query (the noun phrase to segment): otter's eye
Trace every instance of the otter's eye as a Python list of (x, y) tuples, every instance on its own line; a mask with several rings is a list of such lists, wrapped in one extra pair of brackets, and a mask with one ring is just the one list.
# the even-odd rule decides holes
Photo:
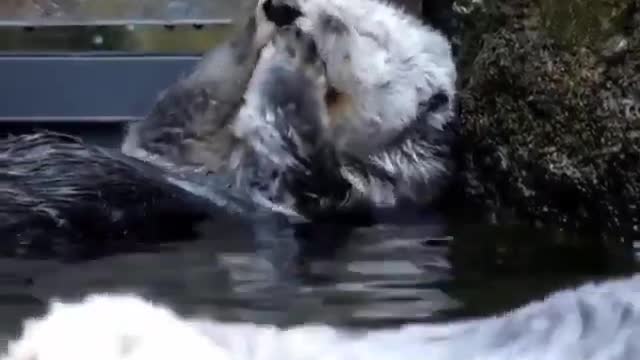
[(274, 5), (272, 0), (266, 0), (263, 5), (263, 9), (265, 13), (266, 18), (274, 23), (279, 27), (290, 25), (298, 18), (302, 16), (302, 13), (297, 9), (289, 5), (284, 4), (280, 5)]

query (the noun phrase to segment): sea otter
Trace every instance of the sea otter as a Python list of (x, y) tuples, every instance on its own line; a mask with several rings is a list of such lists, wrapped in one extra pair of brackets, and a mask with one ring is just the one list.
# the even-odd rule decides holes
[[(311, 38), (325, 73), (311, 82), (326, 88), (323, 106), (304, 107), (310, 104), (287, 98), (279, 104), (254, 100), (296, 95), (292, 89), (303, 90), (292, 82), (275, 83), (264, 79), (277, 78), (280, 66), (264, 67), (252, 74), (252, 80), (240, 75), (237, 81), (247, 85), (242, 98), (234, 98), (231, 93), (221, 103), (218, 97), (220, 77), (216, 73), (198, 70), (166, 92), (145, 121), (132, 127), (123, 146), (124, 153), (145, 158), (164, 158), (176, 163), (201, 166), (214, 173), (240, 173), (240, 184), (253, 188), (256, 199), (278, 210), (316, 220), (337, 214), (368, 212), (375, 208), (392, 208), (403, 203), (428, 204), (438, 196), (454, 170), (450, 153), (456, 120), (454, 113), (456, 71), (449, 42), (444, 35), (396, 7), (376, 0), (338, 1), (304, 0), (298, 1), (260, 0), (256, 11), (277, 27), (295, 26)], [(243, 149), (255, 157), (254, 166), (238, 166), (239, 150)], [(309, 125), (304, 140), (289, 125), (290, 121)], [(284, 109), (292, 106), (296, 112), (280, 115)], [(256, 55), (244, 57), (248, 63), (260, 57)], [(206, 58), (199, 68), (208, 68)], [(218, 115), (236, 112), (234, 117)], [(274, 121), (274, 115), (288, 118)], [(268, 189), (264, 179), (271, 179)]]
[[(15, 255), (24, 251), (48, 254), (69, 254), (100, 253), (108, 247), (128, 246), (133, 233), (150, 240), (153, 234), (167, 234), (151, 214), (158, 209), (155, 198), (175, 200), (187, 192), (195, 193), (194, 201), (211, 200), (223, 187), (227, 194), (248, 194), (251, 200), (294, 217), (301, 215), (312, 220), (344, 210), (394, 205), (403, 200), (427, 202), (436, 195), (451, 171), (449, 150), (455, 75), (448, 42), (441, 34), (389, 5), (372, 0), (357, 0), (353, 8), (338, 1), (311, 1), (299, 3), (260, 2), (244, 28), (234, 38), (209, 52), (192, 74), (167, 90), (146, 119), (131, 126), (121, 149), (125, 154), (148, 162), (163, 175), (146, 175), (133, 160), (62, 136), (48, 134), (6, 139), (3, 146), (7, 155), (18, 145), (21, 151), (5, 157), (4, 189), (7, 203), (25, 211), (14, 213), (11, 206), (6, 206), (0, 233), (13, 240), (4, 241), (4, 253)], [(204, 213), (179, 200), (158, 213), (173, 219), (166, 228), (177, 227), (179, 216), (170, 214), (186, 214), (186, 230)], [(46, 170), (33, 165), (28, 172), (15, 176), (13, 168), (20, 169), (23, 159), (36, 159), (42, 164), (51, 164)], [(204, 180), (197, 184), (187, 173)], [(90, 241), (97, 245), (76, 247)]]
[(581, 285), (577, 288), (558, 291), (545, 298), (497, 316), (450, 323), (414, 324), (391, 328), (356, 331), (319, 324), (304, 324), (287, 328), (249, 323), (227, 323), (205, 318), (185, 318), (165, 305), (131, 294), (94, 294), (73, 302), (54, 301), (43, 316), (25, 321), (23, 331), (16, 340), (10, 342), (6, 355), (0, 356), (1, 360), (80, 360), (94, 358), (105, 360), (171, 360), (185, 358), (200, 360), (311, 360), (334, 359), (375, 360), (416, 359), (443, 360), (503, 360), (522, 359), (577, 360), (632, 360), (640, 358), (640, 276)]

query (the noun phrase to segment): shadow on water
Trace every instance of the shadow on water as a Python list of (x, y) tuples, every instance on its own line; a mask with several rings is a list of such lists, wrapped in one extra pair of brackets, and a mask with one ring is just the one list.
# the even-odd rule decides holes
[(19, 329), (19, 319), (42, 312), (47, 300), (53, 297), (76, 298), (90, 292), (105, 291), (133, 291), (170, 304), (185, 314), (212, 316), (222, 320), (240, 320), (284, 325), (305, 322), (320, 322), (340, 325), (372, 327), (409, 322), (439, 321), (498, 313), (541, 297), (553, 290), (628, 270), (628, 259), (622, 250), (600, 245), (578, 246), (577, 240), (561, 232), (513, 225), (497, 226), (443, 218), (429, 213), (420, 223), (349, 228), (328, 225), (291, 228), (270, 224), (253, 228), (211, 222), (202, 227), (202, 237), (195, 242), (168, 245), (151, 252), (121, 255), (73, 264), (63, 264), (52, 261), (0, 260), (0, 322), (4, 336), (9, 336)]

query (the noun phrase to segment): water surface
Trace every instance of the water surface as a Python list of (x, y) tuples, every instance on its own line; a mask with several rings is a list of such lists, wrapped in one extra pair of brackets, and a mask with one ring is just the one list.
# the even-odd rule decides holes
[(164, 246), (149, 252), (114, 256), (86, 262), (66, 264), (55, 261), (0, 260), (0, 335), (4, 338), (14, 336), (24, 317), (42, 313), (47, 300), (55, 297), (73, 299), (91, 292), (108, 291), (132, 291), (169, 304), (186, 315), (204, 315), (223, 320), (236, 320), (284, 325), (306, 322), (319, 322), (346, 326), (373, 327), (410, 322), (440, 321), (494, 314), (543, 296), (553, 290), (618, 272), (623, 267), (619, 253), (595, 246), (573, 247), (569, 238), (556, 232), (517, 226), (472, 225), (449, 221), (437, 215), (428, 215), (419, 224), (385, 225), (345, 230), (330, 226), (307, 227), (304, 232), (288, 228), (280, 229), (269, 243), (256, 244), (254, 230), (227, 224), (210, 223), (203, 227), (203, 235), (198, 241)]

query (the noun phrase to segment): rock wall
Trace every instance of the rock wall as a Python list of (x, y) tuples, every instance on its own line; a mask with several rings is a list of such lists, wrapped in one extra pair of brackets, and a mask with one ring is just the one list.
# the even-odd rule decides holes
[(462, 145), (462, 179), (466, 203), (480, 205), (488, 214), (496, 214), (506, 209), (522, 218), (592, 232), (612, 234), (628, 239), (638, 235), (640, 223), (640, 65), (640, 0), (539, 0), (533, 1), (513, 0), (457, 1), (455, 8), (458, 14), (456, 41), (460, 46)]

